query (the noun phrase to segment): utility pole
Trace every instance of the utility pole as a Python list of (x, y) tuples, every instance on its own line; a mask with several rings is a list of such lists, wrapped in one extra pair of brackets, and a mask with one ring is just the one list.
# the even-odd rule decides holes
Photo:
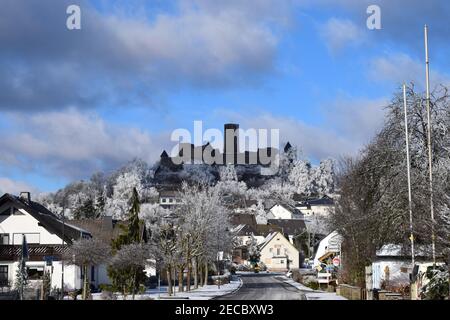
[(414, 268), (415, 262), (414, 239), (413, 227), (412, 204), (411, 178), (410, 169), (409, 139), (408, 121), (407, 112), (407, 107), (406, 88), (406, 84), (403, 84), (403, 95), (404, 105), (405, 127), (406, 153), (407, 161), (407, 170), (408, 192), (408, 196), (409, 218), (410, 230), (411, 252), (411, 256), (412, 268)]
[(65, 299), (64, 298), (64, 256), (63, 258), (65, 247), (64, 249), (65, 241), (64, 243), (65, 231), (65, 224), (64, 220), (65, 212), (65, 204), (64, 204), (62, 212), (62, 247), (61, 256), (62, 254), (61, 265), (62, 270), (61, 273), (61, 300)]
[(428, 27), (426, 24), (424, 28), (425, 44), (426, 72), (426, 98), (427, 120), (428, 124), (427, 128), (428, 140), (428, 150), (429, 172), (429, 181), (430, 203), (430, 208), (432, 228), (432, 247), (433, 269), (436, 265), (435, 227), (434, 209), (433, 192), (433, 181), (432, 160), (432, 156), (431, 133), (432, 129), (431, 122), (430, 99), (430, 79), (429, 66), (428, 43)]

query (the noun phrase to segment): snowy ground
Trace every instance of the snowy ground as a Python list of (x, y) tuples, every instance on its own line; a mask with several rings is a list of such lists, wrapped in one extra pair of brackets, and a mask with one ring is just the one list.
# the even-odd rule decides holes
[[(135, 296), (135, 300), (159, 300), (157, 299), (166, 300), (187, 300), (185, 299), (194, 300), (208, 300), (237, 291), (241, 287), (242, 283), (239, 279), (238, 281), (232, 281), (228, 284), (221, 285), (219, 290), (218, 285), (209, 285), (193, 290), (190, 292), (175, 292), (175, 296), (169, 296), (167, 292), (167, 287), (161, 287), (161, 292), (158, 291), (158, 289), (153, 289), (147, 290), (144, 294), (140, 294)], [(101, 293), (96, 293), (92, 294), (92, 300), (101, 300)], [(123, 300), (123, 296), (117, 293), (117, 300)], [(128, 295), (126, 299), (128, 300), (132, 300), (132, 296)], [(81, 300), (81, 294), (76, 298)]]
[(340, 296), (333, 292), (327, 292), (318, 290), (314, 290), (299, 283), (285, 276), (278, 278), (280, 280), (297, 288), (298, 290), (302, 291), (305, 295), (307, 300), (347, 300), (347, 299), (341, 296)]

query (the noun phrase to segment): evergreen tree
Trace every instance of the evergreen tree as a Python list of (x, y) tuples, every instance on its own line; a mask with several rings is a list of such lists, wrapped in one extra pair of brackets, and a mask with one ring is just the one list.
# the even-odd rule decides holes
[(19, 292), (20, 300), (23, 300), (23, 289), (26, 288), (29, 282), (28, 279), (28, 270), (26, 266), (26, 262), (25, 259), (21, 259), (19, 263), (19, 267), (17, 268), (15, 282), (15, 289)]
[[(117, 238), (112, 240), (112, 247), (115, 253), (119, 252), (124, 247), (133, 244), (139, 244), (144, 242), (142, 230), (143, 222), (139, 219), (140, 207), (139, 195), (136, 188), (134, 188), (132, 194), (131, 203), (131, 207), (128, 213), (127, 225), (121, 225), (122, 233)], [(124, 293), (130, 292), (134, 294), (141, 284), (143, 284), (145, 280), (145, 272), (142, 270), (135, 270), (135, 268), (131, 266), (127, 268), (120, 268), (120, 269), (110, 266), (108, 269), (108, 274), (116, 288)]]

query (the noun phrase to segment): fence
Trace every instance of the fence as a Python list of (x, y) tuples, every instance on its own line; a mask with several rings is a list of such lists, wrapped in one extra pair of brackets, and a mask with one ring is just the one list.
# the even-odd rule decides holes
[(354, 286), (346, 285), (347, 284), (342, 284), (338, 286), (338, 294), (344, 297), (349, 300), (366, 300), (366, 290), (362, 288)]

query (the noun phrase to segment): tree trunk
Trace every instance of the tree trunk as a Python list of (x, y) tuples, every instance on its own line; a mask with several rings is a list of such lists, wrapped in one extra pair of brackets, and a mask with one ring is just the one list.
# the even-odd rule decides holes
[(191, 277), (192, 267), (191, 258), (188, 258), (187, 261), (187, 280), (186, 291), (188, 291), (188, 293), (191, 289)]
[(184, 291), (183, 280), (183, 274), (184, 268), (182, 267), (179, 268), (178, 279), (178, 284), (179, 290), (177, 291), (182, 292)]
[(200, 285), (202, 286), (204, 285), (203, 276), (203, 269), (202, 264), (199, 264), (198, 268), (199, 272), (200, 280)]
[(171, 268), (169, 265), (167, 269), (168, 286), (168, 292), (169, 296), (172, 296), (173, 292), (172, 281)]
[(87, 265), (83, 266), (84, 273), (83, 278), (83, 288), (82, 299), (85, 300), (87, 299), (87, 269)]
[(204, 265), (205, 270), (204, 271), (205, 273), (204, 276), (205, 274), (204, 279), (204, 286), (206, 286), (208, 282), (208, 264), (207, 260), (205, 260)]
[(193, 260), (194, 279), (194, 289), (197, 289), (198, 287), (198, 257), (196, 256)]
[(134, 270), (133, 275), (132, 288), (131, 286), (132, 294), (132, 300), (135, 300), (135, 292), (136, 284), (137, 270)]

